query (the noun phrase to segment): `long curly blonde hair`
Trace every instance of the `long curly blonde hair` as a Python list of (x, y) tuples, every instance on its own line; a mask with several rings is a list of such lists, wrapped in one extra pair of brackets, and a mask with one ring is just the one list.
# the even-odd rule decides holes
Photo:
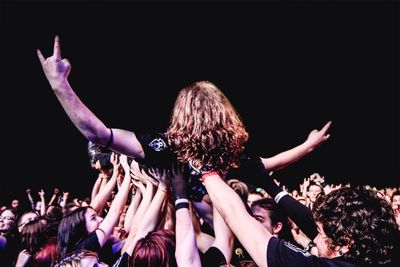
[(178, 95), (172, 114), (169, 127), (166, 134), (169, 144), (178, 157), (178, 160), (185, 163), (190, 162), (195, 168), (200, 168), (206, 165), (211, 165), (220, 170), (225, 170), (238, 167), (240, 155), (244, 150), (244, 146), (248, 139), (249, 135), (238, 113), (227, 98), (213, 83), (206, 81), (198, 81), (182, 89)]

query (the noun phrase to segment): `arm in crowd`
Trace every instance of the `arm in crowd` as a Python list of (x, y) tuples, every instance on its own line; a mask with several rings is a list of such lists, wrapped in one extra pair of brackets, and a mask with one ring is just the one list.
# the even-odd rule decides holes
[(125, 177), (120, 189), (113, 200), (107, 215), (101, 223), (99, 227), (102, 230), (95, 230), (98, 237), (100, 244), (102, 247), (112, 233), (115, 226), (118, 224), (119, 218), (123, 210), (129, 193), (130, 183), (130, 173), (129, 166), (127, 161), (127, 157), (124, 155), (120, 155), (120, 161), (125, 173)]
[(102, 178), (99, 173), (98, 177), (95, 182), (92, 189), (91, 196), (91, 200), (93, 200), (98, 193), (102, 182)]
[(111, 194), (111, 193), (115, 187), (117, 181), (117, 177), (119, 174), (119, 168), (120, 164), (118, 162), (118, 155), (114, 153), (112, 153), (110, 159), (113, 164), (114, 168), (113, 169), (113, 173), (110, 179), (102, 189), (101, 187), (98, 193), (91, 201), (90, 206), (95, 210), (96, 210), (97, 214), (101, 214), (102, 211), (104, 206), (109, 198)]
[(120, 129), (110, 129), (94, 114), (87, 107), (74, 92), (68, 80), (68, 76), (71, 70), (71, 66), (68, 60), (61, 57), (60, 37), (56, 36), (54, 42), (53, 54), (47, 58), (44, 57), (40, 50), (37, 50), (38, 57), (42, 66), (45, 75), (52, 89), (66, 113), (75, 126), (87, 139), (100, 146), (104, 147), (108, 147), (112, 150), (135, 158), (144, 158), (144, 153), (143, 148), (137, 139), (135, 133)]
[(317, 129), (312, 130), (308, 136), (307, 140), (301, 144), (293, 148), (280, 153), (272, 157), (266, 158), (261, 158), (263, 163), (265, 167), (268, 171), (272, 171), (281, 169), (297, 161), (307, 155), (320, 145), (326, 141), (330, 136), (327, 132), (331, 124), (331, 120), (320, 130), (315, 130)]
[(261, 162), (256, 161), (254, 167), (257, 171), (259, 178), (264, 180), (267, 186), (264, 188), (269, 195), (273, 198), (278, 205), (285, 213), (310, 239), (314, 239), (314, 238), (318, 233), (316, 228), (314, 222), (311, 211), (307, 207), (296, 200), (285, 191), (276, 184), (272, 178), (268, 174)]
[[(207, 176), (207, 177), (203, 182), (211, 199), (213, 204), (216, 208), (230, 229), (249, 253), (258, 266), (267, 266), (266, 259), (266, 254), (268, 242), (272, 236), (270, 232), (248, 213), (242, 200), (236, 192), (224, 182), (222, 178), (216, 173), (215, 173)], [(246, 228), (242, 226), (246, 224)]]
[(174, 164), (172, 167), (172, 178), (171, 176), (172, 187), (175, 197), (175, 207), (176, 223), (175, 227), (176, 247), (175, 256), (178, 266), (201, 266), (200, 256), (197, 247), (193, 223), (192, 222), (192, 216), (189, 207), (189, 202), (186, 190), (186, 180), (184, 177), (184, 173), (183, 166), (179, 164)]
[(28, 188), (26, 191), (28, 199), (30, 203), (32, 211), (33, 210), (35, 210), (35, 203), (31, 194), (31, 189)]
[(63, 192), (63, 194), (60, 200), (59, 205), (63, 208), (64, 208), (68, 201), (69, 197), (69, 192)]
[(201, 202), (197, 202), (193, 201), (192, 204), (195, 209), (196, 213), (211, 227), (213, 228), (213, 209), (211, 201), (208, 195), (205, 195), (202, 200)]
[(234, 236), (232, 232), (227, 225), (222, 217), (218, 211), (214, 206), (213, 208), (213, 215), (215, 239), (212, 245), (210, 246), (218, 248), (221, 251), (224, 256), (227, 263), (231, 261), (232, 257), (234, 242)]
[(130, 230), (134, 216), (136, 213), (140, 204), (142, 197), (141, 190), (136, 188), (135, 186), (132, 186), (132, 195), (131, 202), (129, 206), (125, 217), (124, 224), (124, 229), (128, 234), (130, 231)]
[(43, 216), (46, 214), (46, 209), (45, 192), (44, 193), (43, 189), (40, 189), (42, 190), (37, 193), (39, 194), (41, 203), (40, 208), (40, 215)]
[(48, 204), (48, 206), (54, 205), (53, 204), (59, 194), (59, 192), (60, 192), (58, 188), (54, 188), (53, 194)]
[[(136, 212), (132, 220), (129, 232), (129, 234), (123, 247), (121, 253), (127, 252), (130, 256), (134, 247), (130, 245), (133, 243), (141, 220), (145, 214), (151, 203), (154, 193), (154, 186), (151, 182), (146, 180), (143, 176), (143, 173), (139, 169), (138, 163), (136, 161), (132, 161), (131, 165), (131, 169), (132, 173), (136, 179), (141, 179), (137, 180), (133, 179), (133, 183), (142, 193), (142, 199)], [(142, 184), (145, 183), (146, 187)]]
[(168, 189), (168, 186), (164, 179), (166, 176), (166, 170), (162, 171), (158, 170), (156, 175), (160, 178), (160, 182), (158, 188), (149, 206), (144, 215), (141, 219), (134, 234), (134, 238), (128, 238), (124, 246), (124, 250), (130, 255), (131, 255), (138, 241), (143, 238), (151, 231), (155, 229), (160, 219), (162, 205), (166, 198), (167, 193)]

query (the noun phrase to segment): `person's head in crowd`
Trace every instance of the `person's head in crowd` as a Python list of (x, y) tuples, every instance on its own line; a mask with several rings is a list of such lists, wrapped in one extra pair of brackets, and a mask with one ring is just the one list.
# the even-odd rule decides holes
[(89, 206), (91, 201), (90, 202), (90, 198), (89, 197), (85, 197), (81, 202), (80, 200), (80, 205), (84, 207), (87, 206)]
[(299, 195), (299, 194), (298, 190), (294, 189), (295, 190), (292, 190), (291, 194), (293, 198), (297, 198)]
[(169, 127), (166, 133), (169, 143), (173, 151), (177, 154), (178, 160), (184, 163), (190, 162), (196, 168), (200, 168), (206, 165), (210, 165), (220, 170), (225, 170), (231, 167), (236, 168), (239, 164), (239, 158), (244, 150), (244, 146), (248, 139), (249, 135), (238, 113), (227, 98), (213, 83), (206, 81), (198, 81), (182, 89), (178, 95), (172, 113)]
[(33, 255), (40, 250), (41, 247), (45, 245), (47, 241), (46, 228), (43, 224), (39, 218), (34, 219), (34, 220), (27, 222), (21, 231), (21, 239), (23, 248), (27, 250), (27, 252), (31, 255)]
[(399, 209), (400, 207), (400, 191), (397, 190), (392, 193), (391, 200), (391, 204), (394, 209)]
[(237, 179), (229, 179), (227, 182), (227, 183), (241, 198), (244, 202), (245, 203), (246, 203), (248, 198), (249, 192), (248, 185), (243, 182)]
[(17, 199), (13, 199), (11, 202), (11, 208), (16, 209), (20, 207), (20, 201)]
[(107, 267), (108, 265), (100, 261), (97, 253), (87, 250), (80, 250), (66, 255), (55, 263), (53, 267), (86, 267), (90, 266), (103, 267)]
[(109, 149), (102, 148), (98, 146), (90, 141), (88, 143), (88, 152), (89, 160), (91, 168), (101, 171), (108, 171), (113, 168), (113, 166), (110, 161), (111, 151), (107, 150)]
[(51, 205), (47, 207), (45, 216), (48, 221), (61, 221), (61, 220), (63, 216), (62, 210), (60, 206), (56, 205)]
[(251, 191), (253, 192), (249, 192), (248, 196), (247, 201), (248, 206), (251, 207), (254, 202), (258, 200), (260, 200), (265, 198), (264, 196), (261, 192), (257, 191)]
[(22, 230), (25, 225), (31, 221), (35, 220), (39, 218), (39, 214), (35, 211), (28, 211), (23, 214), (22, 215), (18, 221), (18, 231), (21, 233)]
[(17, 218), (17, 215), (13, 213), (14, 212), (10, 209), (5, 209), (0, 215), (0, 235), (5, 236), (10, 232), (12, 231), (15, 226)]
[(53, 242), (49, 242), (42, 247), (33, 257), (33, 261), (32, 266), (35, 267), (44, 267), (53, 266), (57, 259), (57, 243), (52, 241)]
[(266, 198), (254, 201), (251, 207), (252, 213), (254, 218), (262, 224), (271, 234), (278, 238), (287, 240), (291, 240), (291, 236), (288, 217), (285, 215), (272, 198)]
[(316, 200), (320, 194), (323, 194), (323, 190), (322, 190), (321, 186), (315, 183), (311, 182), (309, 186), (307, 188), (307, 196), (309, 199), (311, 203), (315, 203)]
[(104, 218), (99, 217), (94, 209), (89, 206), (84, 207), (80, 207), (65, 215), (61, 221), (59, 225), (58, 234), (58, 253), (59, 257), (64, 257), (68, 253), (72, 252), (78, 243), (98, 228), (103, 219)]
[(302, 204), (305, 205), (307, 205), (307, 199), (302, 196), (299, 196), (295, 199), (298, 201)]
[(386, 263), (392, 259), (394, 248), (398, 242), (398, 233), (393, 212), (388, 202), (378, 196), (374, 191), (361, 188), (342, 188), (331, 192), (329, 195), (321, 195), (317, 200), (312, 211), (318, 230), (318, 234), (314, 241), (318, 249), (319, 256), (329, 258), (336, 257), (342, 255), (345, 259), (356, 262), (361, 265), (368, 264), (374, 266), (381, 264)]
[(129, 267), (139, 267), (158, 266), (173, 267), (177, 266), (175, 255), (175, 236), (173, 231), (169, 230), (158, 230), (149, 232), (146, 237), (143, 238), (138, 241), (133, 251), (129, 261)]
[(74, 202), (69, 202), (64, 206), (63, 211), (64, 216), (70, 213), (80, 207), (82, 206), (78, 205)]

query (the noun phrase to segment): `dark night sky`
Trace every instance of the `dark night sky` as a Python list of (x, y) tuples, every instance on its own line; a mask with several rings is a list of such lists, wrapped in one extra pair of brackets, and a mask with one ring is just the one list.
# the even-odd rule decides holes
[(87, 142), (68, 119), (50, 88), (36, 57), (35, 49), (40, 48), (45, 56), (51, 55), (54, 35), (61, 37), (62, 55), (70, 60), (72, 69), (69, 80), (76, 93), (108, 126), (136, 131), (164, 131), (168, 124), (170, 112), (179, 89), (196, 80), (210, 80), (220, 87), (242, 116), (258, 151), (265, 156), (270, 156), (303, 142), (312, 129), (321, 127), (329, 120), (333, 120), (330, 140), (310, 155), (288, 168), (275, 174), (284, 184), (293, 185), (313, 172), (319, 172), (332, 182), (348, 182), (384, 186), (398, 186), (400, 174), (399, 155), (399, 96), (398, 92), (399, 34), (398, 7), (396, 3), (366, 2), (303, 2), (289, 3), (253, 1), (249, 3), (241, 2), (136, 2), (87, 1), (83, 2), (20, 2), (3, 2), (1, 9), (1, 150), (0, 203), (8, 201), (10, 197), (23, 195), (26, 187), (30, 187), (34, 190), (45, 189), (49, 198), (54, 185), (83, 197), (89, 194), (96, 175), (89, 167), (86, 148)]

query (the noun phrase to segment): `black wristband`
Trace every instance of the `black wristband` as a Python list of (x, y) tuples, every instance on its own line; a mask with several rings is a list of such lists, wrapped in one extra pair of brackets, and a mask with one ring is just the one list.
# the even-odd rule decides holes
[(185, 202), (181, 202), (183, 203), (178, 203), (175, 207), (176, 211), (180, 209), (185, 208), (189, 209), (189, 203)]
[(110, 128), (109, 127), (110, 132), (110, 136), (108, 141), (105, 147), (105, 148), (109, 148), (113, 141), (113, 130)]

